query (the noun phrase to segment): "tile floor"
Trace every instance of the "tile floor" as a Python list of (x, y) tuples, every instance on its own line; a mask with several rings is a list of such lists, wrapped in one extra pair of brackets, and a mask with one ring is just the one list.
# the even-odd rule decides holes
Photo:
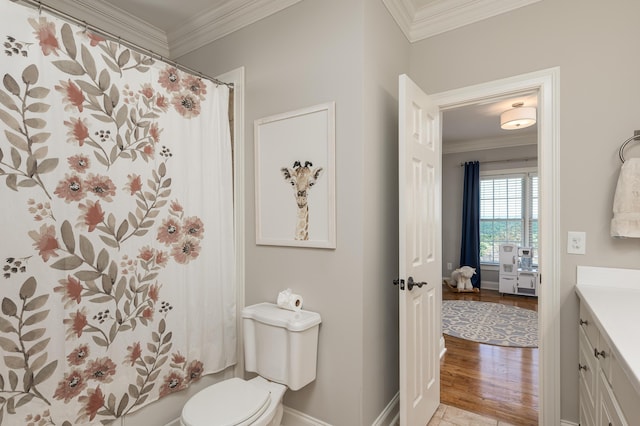
[(427, 426), (516, 426), (511, 424), (486, 417), (476, 414), (454, 407), (443, 404), (440, 405), (435, 414)]

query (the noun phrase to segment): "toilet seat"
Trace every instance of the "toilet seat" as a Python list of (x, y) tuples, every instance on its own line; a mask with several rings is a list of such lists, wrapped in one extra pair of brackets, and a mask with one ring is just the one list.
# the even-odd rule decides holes
[(188, 400), (183, 408), (181, 420), (185, 426), (198, 426), (202, 425), (213, 426), (244, 426), (252, 423), (263, 414), (270, 404), (270, 391), (238, 378), (232, 378), (215, 384), (200, 391)]

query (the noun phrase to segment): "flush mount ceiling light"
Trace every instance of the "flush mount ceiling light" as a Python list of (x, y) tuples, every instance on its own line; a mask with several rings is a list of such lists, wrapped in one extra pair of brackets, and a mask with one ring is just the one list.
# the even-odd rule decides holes
[(512, 104), (513, 109), (508, 110), (502, 113), (500, 117), (500, 122), (501, 128), (506, 130), (521, 129), (534, 125), (536, 122), (536, 108), (532, 107), (524, 107), (522, 102)]

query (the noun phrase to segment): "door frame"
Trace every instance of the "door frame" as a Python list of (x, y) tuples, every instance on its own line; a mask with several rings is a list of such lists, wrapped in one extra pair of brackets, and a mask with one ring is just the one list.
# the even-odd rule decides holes
[[(538, 165), (540, 198), (539, 215), (540, 229), (539, 264), (539, 328), (541, 332), (539, 338), (539, 425), (560, 424), (561, 407), (560, 402), (560, 287), (561, 266), (560, 261), (561, 248), (559, 207), (560, 203), (559, 163), (560, 127), (560, 67), (554, 67), (530, 73), (519, 75), (430, 95), (442, 114), (442, 111), (479, 102), (500, 96), (528, 91), (538, 91)], [(442, 140), (440, 136), (439, 144), (442, 149)]]

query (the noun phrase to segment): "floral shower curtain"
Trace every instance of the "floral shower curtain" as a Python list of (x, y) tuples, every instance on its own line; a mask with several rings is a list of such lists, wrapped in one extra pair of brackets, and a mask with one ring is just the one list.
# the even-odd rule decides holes
[(5, 0), (0, 0), (2, 12), (0, 19), (4, 39), (0, 93), (0, 299), (0, 425), (54, 425), (107, 424), (173, 392), (180, 391), (205, 374), (219, 371), (235, 363), (235, 309), (231, 153), (227, 113), (228, 88), (210, 83), (58, 19)]

